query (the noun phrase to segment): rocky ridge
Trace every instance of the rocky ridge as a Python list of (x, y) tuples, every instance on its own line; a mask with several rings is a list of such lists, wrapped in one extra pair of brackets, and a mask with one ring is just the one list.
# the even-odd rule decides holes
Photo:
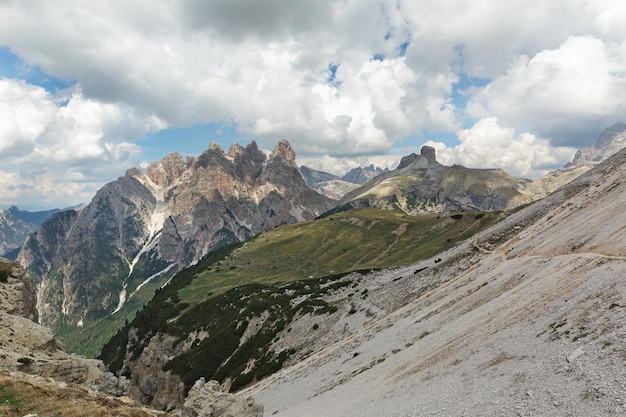
[(374, 167), (373, 164), (368, 165), (370, 166), (354, 168), (344, 175), (341, 179), (344, 181), (361, 185), (365, 184), (367, 182), (373, 178), (381, 174), (389, 171), (387, 168), (383, 169), (379, 167)]
[(459, 165), (445, 166), (436, 161), (434, 148), (424, 147), (420, 155), (413, 154), (403, 157), (397, 169), (378, 175), (364, 185), (345, 195), (337, 205), (343, 208), (375, 207), (399, 209), (410, 215), (425, 211), (440, 212), (448, 212), (456, 210), (494, 210), (512, 208), (532, 201), (532, 197), (523, 192), (531, 184), (530, 180), (512, 177), (500, 169), (470, 169)]
[(40, 317), (43, 323), (55, 329), (80, 329), (127, 307), (131, 312), (142, 306), (139, 300), (131, 304), (138, 291), (154, 291), (171, 277), (175, 271), (196, 262), (212, 249), (231, 242), (243, 241), (260, 232), (284, 224), (311, 219), (334, 206), (334, 202), (306, 186), (295, 162), (295, 153), (287, 141), (281, 140), (269, 157), (252, 142), (245, 147), (233, 143), (227, 153), (214, 143), (197, 158), (189, 157), (184, 162), (180, 154), (174, 153), (151, 165), (143, 172), (136, 168), (128, 170), (126, 175), (100, 189), (89, 205), (79, 209), (57, 213), (45, 222), (37, 232), (28, 238), (18, 258), (33, 277), (37, 285)]
[(598, 138), (595, 143), (580, 149), (576, 153), (574, 158), (571, 163), (566, 164), (566, 168), (573, 166), (578, 167), (590, 164), (596, 164), (604, 160), (626, 147), (626, 124), (622, 123), (617, 123), (612, 126), (604, 130)]

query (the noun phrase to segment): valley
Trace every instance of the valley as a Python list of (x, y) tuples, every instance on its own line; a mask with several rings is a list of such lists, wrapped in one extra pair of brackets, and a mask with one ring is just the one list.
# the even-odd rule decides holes
[[(124, 386), (125, 395), (156, 410), (179, 410), (189, 393), (229, 391), (263, 405), (266, 414), (343, 416), (351, 410), (373, 416), (392, 409), (392, 415), (442, 415), (484, 412), (485, 416), (525, 411), (543, 412), (557, 406), (573, 415), (600, 409), (610, 414), (621, 409), (620, 388), (611, 383), (598, 385), (579, 372), (577, 381), (585, 380), (583, 391), (549, 361), (567, 351), (566, 363), (579, 363), (592, 356), (593, 366), (617, 382), (624, 376), (609, 352), (619, 352), (623, 301), (619, 282), (626, 260), (620, 202), (625, 199), (622, 183), (626, 161), (624, 150), (602, 162), (585, 160), (535, 182), (500, 175), (497, 171), (446, 167), (436, 162), (433, 148), (405, 157), (397, 170), (380, 173), (336, 203), (309, 189), (295, 164), (295, 153), (284, 140), (268, 158), (257, 152), (254, 142), (245, 148), (233, 144), (227, 153), (213, 144), (198, 159), (183, 160), (174, 153), (142, 172), (135, 169), (102, 189), (88, 206), (53, 214), (26, 243), (20, 255), (35, 278), (38, 310), (71, 351), (98, 357)], [(567, 387), (555, 392), (536, 379), (535, 362), (552, 372), (553, 383)], [(504, 387), (492, 385), (497, 370), (504, 379), (508, 365), (515, 364), (515, 377)], [(483, 391), (508, 401), (487, 403)], [(309, 170), (321, 183), (337, 180)], [(21, 369), (35, 374), (45, 368), (26, 366)], [(97, 270), (107, 281), (83, 274)], [(563, 182), (568, 182), (549, 195), (531, 203)], [(592, 395), (598, 403), (586, 404)], [(600, 290), (605, 283), (613, 292)]]

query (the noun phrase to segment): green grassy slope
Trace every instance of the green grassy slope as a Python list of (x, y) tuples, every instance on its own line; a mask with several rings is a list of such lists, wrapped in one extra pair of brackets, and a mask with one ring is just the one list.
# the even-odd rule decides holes
[(504, 216), (504, 212), (468, 212), (445, 215), (426, 213), (416, 216), (409, 216), (393, 211), (370, 208), (341, 213), (312, 221), (279, 227), (257, 236), (236, 249), (222, 260), (200, 272), (190, 284), (179, 291), (179, 298), (188, 303), (195, 304), (207, 298), (208, 294), (217, 295), (231, 288), (250, 283), (269, 284), (323, 276), (363, 269), (378, 269), (404, 265), (433, 256), (495, 223)]

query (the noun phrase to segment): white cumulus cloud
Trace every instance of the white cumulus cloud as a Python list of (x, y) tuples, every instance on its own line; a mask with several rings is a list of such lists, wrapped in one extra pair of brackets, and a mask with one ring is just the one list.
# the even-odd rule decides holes
[[(116, 104), (106, 104), (85, 98), (78, 89), (62, 100), (53, 96), (41, 87), (31, 85), (21, 81), (0, 79), (0, 120), (4, 120), (0, 128), (0, 183), (4, 204), (19, 204), (30, 198), (31, 204), (56, 203), (66, 202), (71, 205), (86, 201), (102, 184), (103, 178), (112, 179), (134, 164), (133, 155), (139, 151), (138, 146), (118, 136), (121, 132), (111, 135), (106, 131), (119, 129), (120, 121), (129, 116), (132, 110)], [(133, 122), (125, 133), (130, 136), (135, 135), (143, 136), (146, 132), (162, 128), (162, 122), (151, 117), (145, 119), (139, 124), (140, 117), (131, 117)]]
[(429, 141), (425, 143), (436, 148), (437, 160), (445, 165), (458, 164), (472, 168), (483, 168), (487, 167), (500, 168), (512, 175), (520, 177), (537, 178), (556, 168), (561, 167), (572, 160), (576, 149), (571, 147), (563, 146), (554, 146), (547, 140), (526, 132), (517, 134), (514, 128), (505, 127), (494, 117), (489, 117), (480, 120), (470, 128), (458, 131), (459, 144), (451, 148), (440, 142)]

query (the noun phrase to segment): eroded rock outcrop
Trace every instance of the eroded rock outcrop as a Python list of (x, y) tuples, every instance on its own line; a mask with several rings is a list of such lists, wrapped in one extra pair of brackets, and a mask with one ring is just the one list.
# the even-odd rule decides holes
[(6, 259), (0, 257), (0, 310), (8, 314), (19, 316), (35, 322), (39, 321), (36, 305), (36, 295), (32, 281), (21, 266)]
[(245, 399), (241, 397), (227, 392), (221, 387), (217, 381), (211, 381), (205, 382), (204, 378), (200, 378), (191, 389), (181, 408), (174, 411), (184, 417), (207, 417), (211, 416), (230, 417), (263, 417), (263, 407), (254, 403), (253, 399)]
[(106, 370), (101, 361), (88, 359), (68, 353), (63, 342), (56, 338), (50, 328), (37, 324), (36, 297), (32, 282), (25, 270), (18, 264), (0, 258), (0, 372), (18, 372), (50, 378), (65, 383), (80, 384), (116, 396), (128, 394), (129, 383), (124, 377), (118, 378)]

